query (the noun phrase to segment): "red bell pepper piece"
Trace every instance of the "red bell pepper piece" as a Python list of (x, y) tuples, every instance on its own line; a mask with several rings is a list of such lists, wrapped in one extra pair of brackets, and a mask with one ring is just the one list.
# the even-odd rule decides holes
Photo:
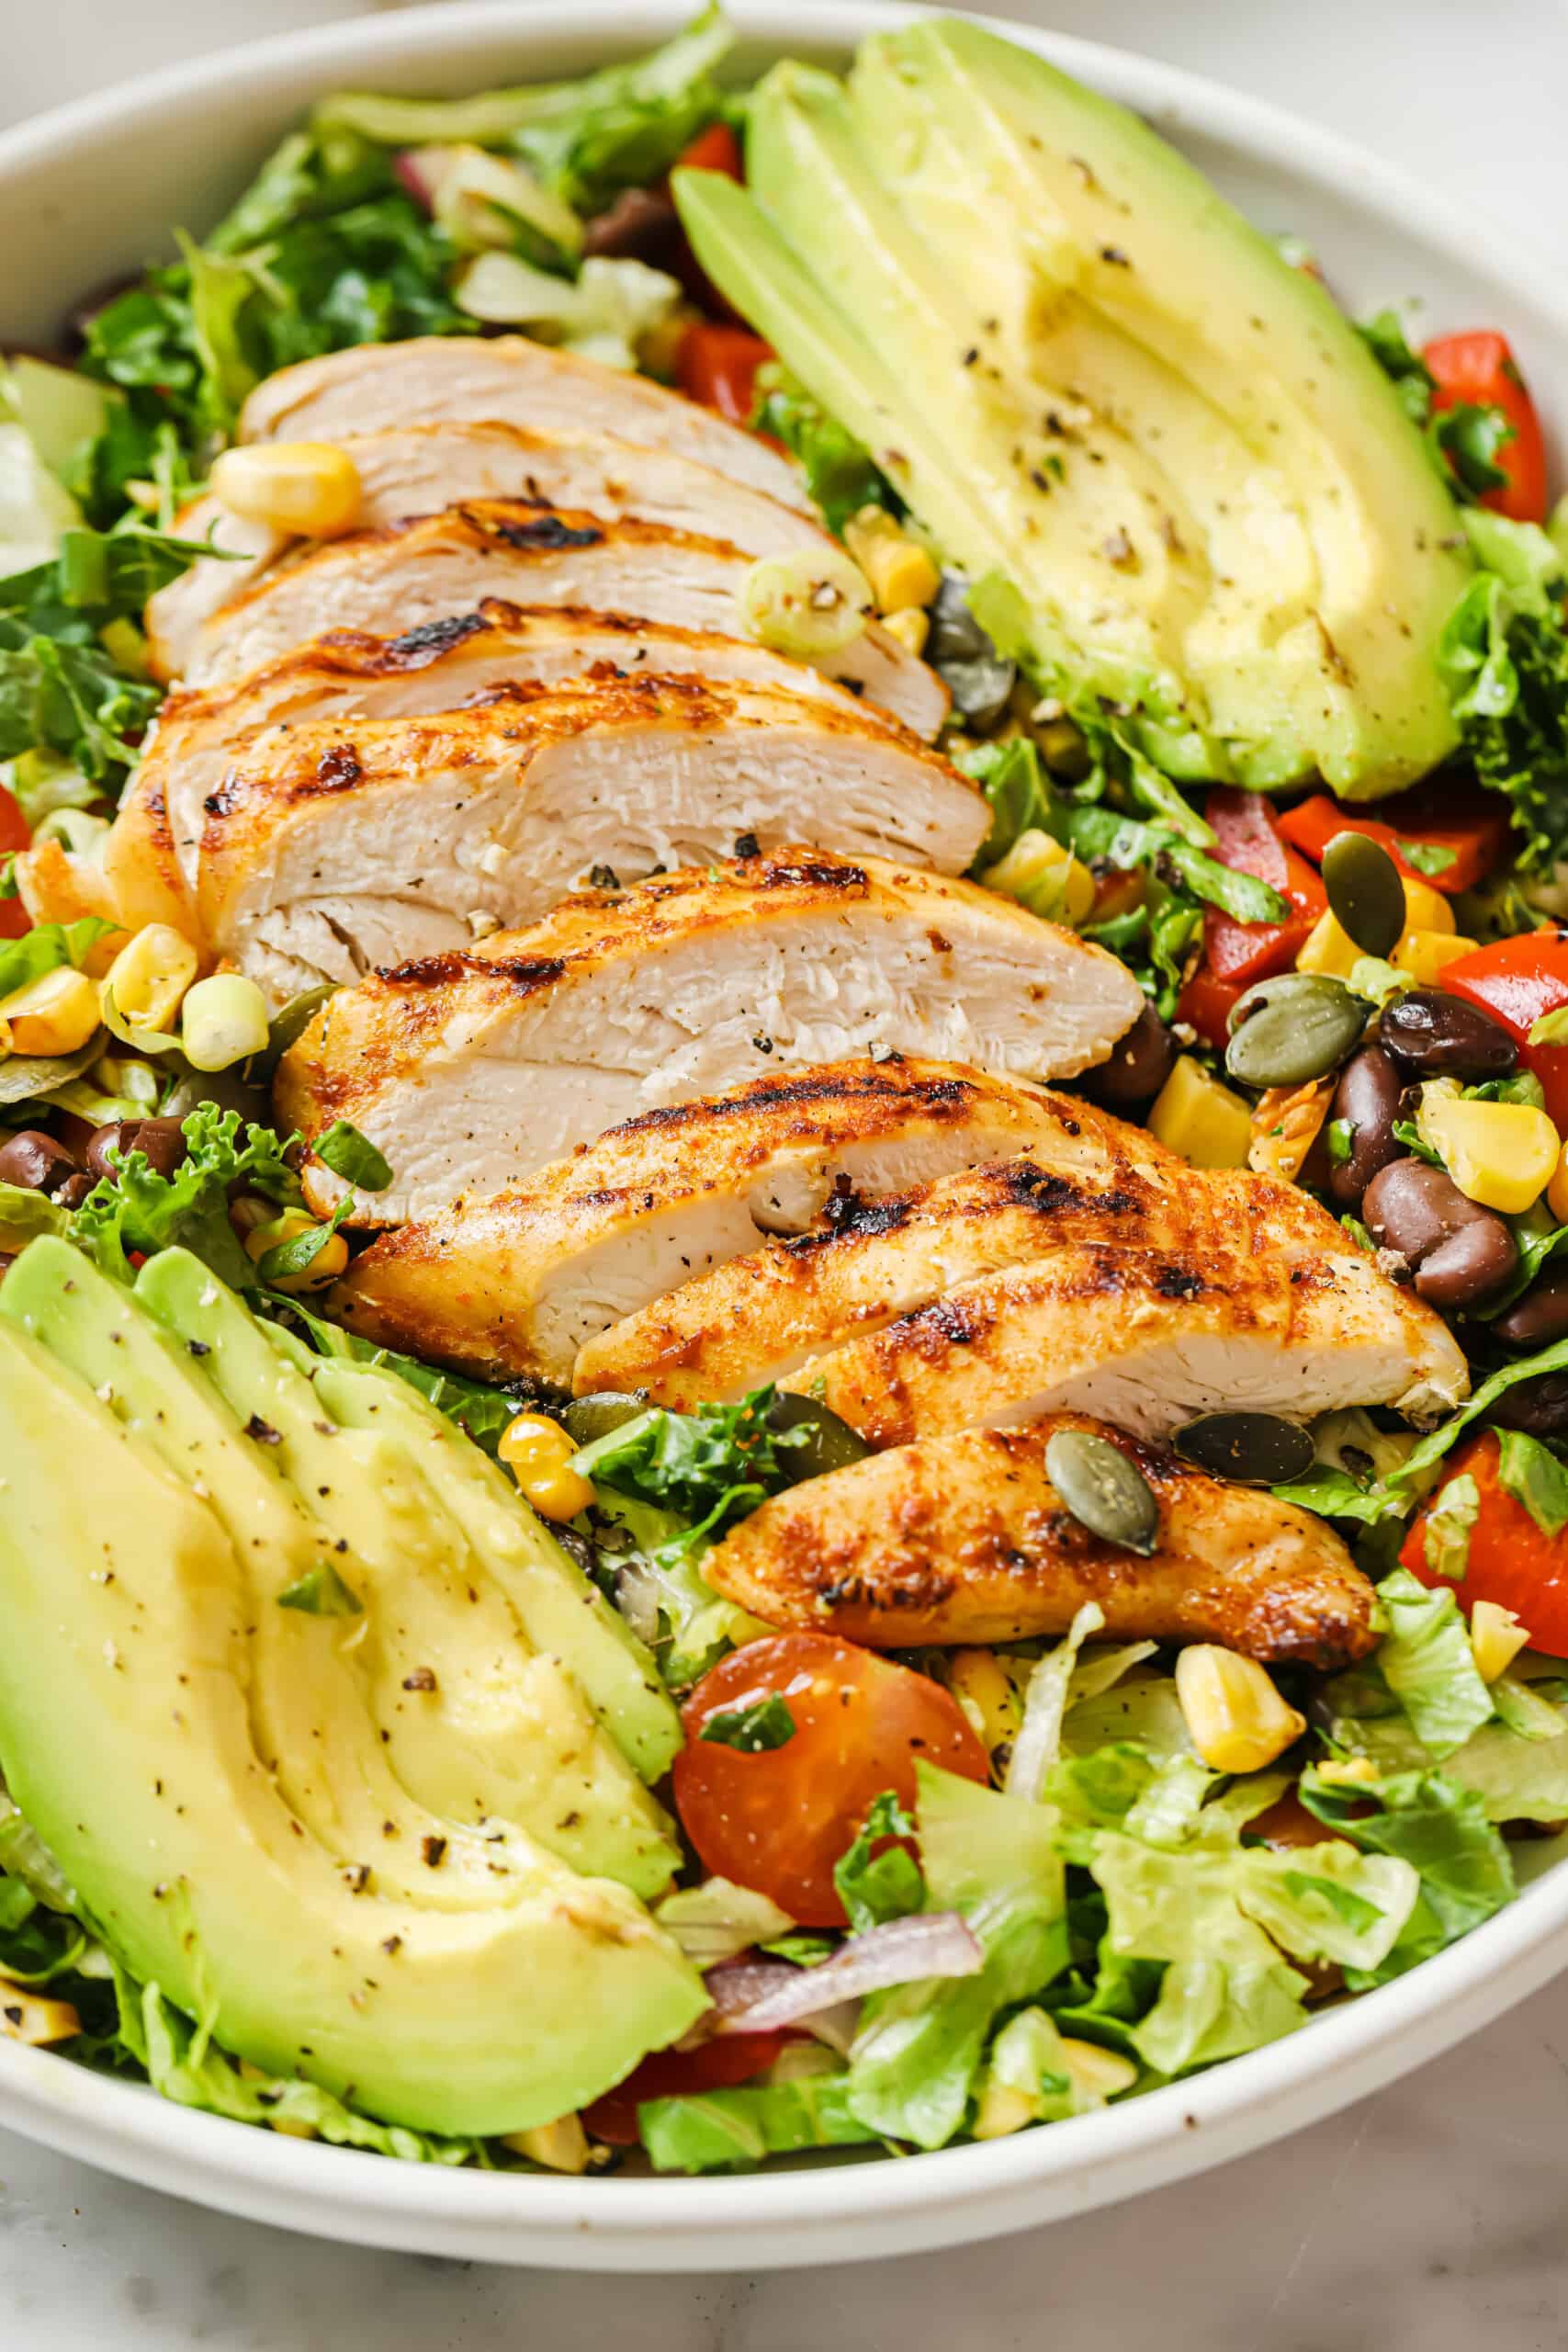
[(728, 123), (716, 120), (697, 135), (679, 156), (674, 169), (702, 169), (720, 173), (739, 182), (744, 177), (741, 152), (736, 133)]
[[(1284, 838), (1317, 865), (1335, 834), (1350, 830), (1380, 842), (1404, 874), (1449, 896), (1472, 888), (1495, 865), (1504, 853), (1508, 832), (1507, 808), (1498, 796), (1478, 789), (1420, 786), (1378, 804), (1382, 813), (1377, 819), (1342, 806), (1325, 794), (1315, 794), (1281, 814), (1278, 824)], [(1402, 853), (1411, 845), (1449, 852), (1451, 862), (1428, 873)]]
[(1281, 922), (1242, 923), (1212, 905), (1204, 912), (1204, 965), (1217, 978), (1242, 986), (1291, 968), (1312, 929), (1327, 906), (1320, 877), (1301, 855), (1282, 840), (1273, 808), (1263, 796), (1222, 787), (1210, 792), (1205, 813), (1217, 836), (1211, 854), (1222, 864), (1269, 884), (1289, 900), (1292, 911)]
[[(1487, 1431), (1463, 1444), (1451, 1458), (1449, 1475), (1422, 1508), (1407, 1533), (1400, 1555), (1403, 1565), (1429, 1588), (1449, 1585), (1467, 1611), (1479, 1600), (1514, 1611), (1529, 1631), (1532, 1647), (1554, 1657), (1568, 1657), (1568, 1533), (1548, 1537), (1522, 1503), (1502, 1487), (1499, 1478), (1501, 1447), (1495, 1432)], [(1465, 1576), (1458, 1585), (1427, 1567), (1424, 1533), (1430, 1512), (1451, 1479), (1463, 1474), (1474, 1478), (1481, 1501), (1470, 1536)]]
[(756, 405), (755, 379), (760, 367), (775, 356), (769, 344), (744, 328), (697, 322), (687, 329), (680, 343), (677, 356), (677, 380), (687, 396), (738, 424), (749, 424)]
[[(26, 819), (15, 796), (6, 788), (0, 786), (0, 857), (28, 848), (31, 837)], [(0, 899), (0, 940), (20, 938), (31, 926), (30, 920), (20, 899)]]
[(1552, 926), (1488, 944), (1443, 967), (1440, 989), (1475, 1003), (1492, 1014), (1517, 1042), (1521, 1064), (1540, 1080), (1548, 1113), (1562, 1132), (1568, 1128), (1568, 1045), (1529, 1044), (1529, 1030), (1541, 1017), (1568, 1004), (1568, 937)]
[(1438, 413), (1463, 402), (1499, 408), (1514, 430), (1495, 454), (1495, 462), (1507, 476), (1506, 483), (1482, 494), (1479, 503), (1515, 520), (1543, 522), (1547, 507), (1547, 472), (1542, 432), (1535, 408), (1506, 337), (1491, 331), (1474, 331), (1442, 336), (1427, 345), (1422, 356), (1434, 379), (1433, 407)]
[(1228, 1039), (1228, 1017), (1244, 990), (1243, 983), (1224, 979), (1216, 975), (1202, 962), (1185, 983), (1177, 1000), (1176, 1020), (1190, 1026), (1202, 1041), (1218, 1050), (1223, 1050)]

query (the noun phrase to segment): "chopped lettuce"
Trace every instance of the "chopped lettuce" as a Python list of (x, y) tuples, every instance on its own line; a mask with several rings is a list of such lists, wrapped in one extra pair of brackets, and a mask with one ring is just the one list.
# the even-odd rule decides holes
[(773, 1946), (788, 1936), (793, 1925), (789, 1916), (765, 1895), (721, 1877), (710, 1877), (694, 1886), (680, 1888), (663, 1898), (655, 1908), (655, 1917), (696, 1967), (705, 1971), (756, 1946)]
[(920, 1866), (906, 1846), (893, 1841), (913, 1835), (916, 1826), (893, 1792), (883, 1792), (874, 1799), (854, 1840), (834, 1868), (834, 1883), (852, 1933), (860, 1933), (880, 1924), (919, 1911), (927, 1892)]
[(1455, 605), (1439, 639), (1437, 665), (1468, 753), (1482, 782), (1507, 796), (1519, 841), (1515, 847), (1519, 868), (1527, 873), (1549, 873), (1568, 853), (1568, 632), (1563, 626), (1562, 557), (1545, 533), (1498, 515), (1466, 515), (1478, 569)]
[(230, 1186), (243, 1176), (247, 1188), (287, 1206), (299, 1204), (299, 1180), (284, 1157), (288, 1141), (269, 1129), (243, 1123), (239, 1114), (206, 1102), (182, 1123), (188, 1154), (171, 1177), (159, 1174), (139, 1149), (127, 1155), (112, 1179), (102, 1179), (74, 1215), (71, 1235), (113, 1279), (128, 1283), (135, 1278), (130, 1254), (149, 1256), (175, 1244), (194, 1251), (221, 1281), (243, 1292), (256, 1288), (258, 1273), (234, 1231), (229, 1216)]
[(867, 504), (901, 512), (901, 502), (864, 446), (826, 413), (778, 362), (771, 362), (760, 368), (756, 377), (759, 404), (754, 422), (756, 429), (781, 442), (800, 462), (808, 490), (831, 531), (840, 534), (846, 522)]
[(945, 2144), (964, 2123), (988, 2037), (998, 2016), (1042, 1993), (1065, 1968), (1068, 1958), (1064, 1872), (1050, 1810), (976, 1785), (921, 1763), (917, 1765), (919, 1827), (929, 1910), (960, 1912), (978, 1939), (985, 1956), (980, 1973), (970, 1977), (896, 1987), (868, 1996), (852, 2052), (846, 2096), (850, 2112), (870, 2131), (930, 2149)]
[(637, 2110), (642, 2143), (656, 2171), (697, 2173), (750, 2167), (770, 2155), (835, 2145), (868, 2143), (879, 2135), (853, 2111), (850, 2076), (841, 2073), (643, 2102)]
[(1388, 1628), (1377, 1656), (1378, 1669), (1429, 1756), (1440, 1761), (1461, 1747), (1495, 1713), (1492, 1696), (1475, 1663), (1465, 1623), (1451, 1589), (1428, 1589), (1403, 1567), (1385, 1577), (1377, 1588), (1379, 1605), (1386, 1616)]
[(1419, 1875), (1419, 1895), (1389, 1951), (1376, 1965), (1347, 1968), (1347, 1984), (1355, 1991), (1386, 1981), (1441, 1950), (1503, 1906), (1515, 1892), (1511, 1860), (1478, 1792), (1457, 1785), (1451, 1766), (1448, 1770), (1413, 1770), (1373, 1783), (1327, 1782), (1315, 1769), (1305, 1772), (1300, 1785), (1301, 1801), (1327, 1826), (1368, 1853), (1397, 1858)]

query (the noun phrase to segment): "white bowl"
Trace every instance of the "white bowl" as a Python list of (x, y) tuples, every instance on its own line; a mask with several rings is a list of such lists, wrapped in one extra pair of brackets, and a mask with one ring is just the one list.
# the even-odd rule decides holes
[[(1568, 1964), (1568, 1874), (1543, 1843), (1516, 1849), (1535, 1880), (1509, 1909), (1412, 1975), (1321, 2018), (1297, 2036), (1128, 2105), (1002, 2142), (892, 2161), (818, 2162), (734, 2178), (575, 2180), (435, 2170), (310, 2144), (182, 2109), (48, 2054), (0, 2041), (0, 2121), (39, 2142), (155, 2188), (255, 2219), (344, 2240), (493, 2261), (624, 2270), (758, 2268), (936, 2249), (1086, 2211), (1246, 2153), (1369, 2094), (1486, 2023)], [(47, 344), (73, 299), (168, 247), (174, 225), (205, 228), (243, 185), (268, 147), (319, 93), (339, 86), (452, 93), (577, 72), (666, 38), (687, 12), (682, 0), (504, 0), (504, 5), (453, 5), (272, 40), (152, 76), (118, 94), (71, 106), (0, 141), (0, 214), (7, 256), (0, 341)], [(1432, 324), (1499, 326), (1512, 337), (1560, 452), (1568, 445), (1568, 394), (1552, 396), (1568, 379), (1568, 295), (1486, 247), (1470, 222), (1356, 149), (1252, 100), (1119, 51), (998, 26), (1149, 117), (1262, 226), (1305, 236), (1352, 311), (1418, 298)], [(841, 0), (731, 0), (759, 58), (785, 51), (837, 57), (873, 28), (919, 12)]]

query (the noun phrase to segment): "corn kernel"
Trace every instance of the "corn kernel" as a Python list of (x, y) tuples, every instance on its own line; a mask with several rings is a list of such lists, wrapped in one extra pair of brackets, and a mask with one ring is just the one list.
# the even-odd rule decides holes
[(1243, 1098), (1210, 1076), (1193, 1057), (1183, 1055), (1177, 1059), (1148, 1115), (1148, 1128), (1157, 1140), (1200, 1168), (1241, 1168), (1247, 1163), (1251, 1134), (1250, 1108)]
[(1331, 911), (1325, 911), (1314, 925), (1296, 956), (1297, 971), (1325, 975), (1347, 980), (1362, 953), (1350, 939)]
[(193, 985), (184, 998), (182, 1011), (182, 1043), (186, 1057), (196, 1069), (208, 1073), (223, 1069), (266, 1047), (270, 1023), (265, 1001), (254, 982), (236, 974), (219, 974)]
[(1261, 1665), (1216, 1645), (1200, 1644), (1184, 1648), (1178, 1658), (1175, 1677), (1179, 1702), (1192, 1742), (1202, 1760), (1216, 1771), (1245, 1773), (1263, 1769), (1284, 1752), (1305, 1729), (1305, 1718), (1285, 1702)]
[(59, 966), (0, 1001), (0, 1022), (4, 1022), (11, 1051), (19, 1056), (57, 1056), (74, 1052), (88, 1042), (101, 1023), (97, 989), (85, 973), (70, 966)]
[(128, 1027), (156, 1033), (166, 1033), (197, 974), (199, 962), (197, 950), (172, 926), (152, 922), (141, 929), (117, 956), (103, 982), (105, 991), (112, 995), (115, 1010)]
[(550, 2170), (571, 2175), (586, 2173), (591, 2160), (590, 2143), (579, 2115), (574, 2111), (549, 2123), (502, 2135), (502, 2145)]
[(314, 442), (240, 445), (223, 451), (214, 462), (209, 478), (210, 492), (231, 512), (287, 535), (325, 538), (351, 530), (359, 516), (363, 486), (349, 454), (334, 445)]
[(1423, 931), (1453, 936), (1458, 927), (1450, 899), (1425, 880), (1406, 875), (1404, 879), (1406, 931)]
[(1558, 1169), (1562, 1149), (1555, 1126), (1545, 1112), (1527, 1103), (1482, 1101), (1451, 1096), (1429, 1087), (1423, 1090), (1418, 1122), (1423, 1137), (1438, 1151), (1459, 1191), (1479, 1204), (1509, 1215), (1521, 1215), (1535, 1203)]
[(985, 2141), (1009, 2136), (1036, 2121), (1040, 2111), (1039, 2098), (1009, 2085), (987, 2080), (983, 2086), (970, 2132), (975, 2141)]
[(864, 572), (867, 569), (874, 548), (903, 540), (904, 535), (896, 518), (885, 507), (869, 503), (850, 517), (843, 526), (841, 537), (850, 555)]
[[(1296, 969), (1348, 979), (1355, 965), (1364, 955), (1340, 925), (1331, 910), (1319, 919), (1298, 955)], [(1414, 966), (1403, 960), (1401, 953), (1413, 933), (1453, 935), (1457, 927), (1450, 903), (1422, 879), (1404, 876), (1405, 928), (1390, 959), (1401, 969), (1415, 969)], [(1421, 950), (1429, 960), (1434, 951)]]
[(1408, 975), (1416, 986), (1428, 986), (1437, 981), (1446, 965), (1476, 950), (1478, 941), (1452, 933), (1410, 928), (1404, 933), (1390, 959), (1396, 968)]
[(930, 630), (929, 614), (914, 605), (888, 614), (885, 625), (887, 630), (909, 653), (918, 658), (923, 655)]
[(1381, 1774), (1375, 1762), (1369, 1757), (1353, 1757), (1323, 1762), (1316, 1767), (1317, 1778), (1330, 1785), (1373, 1786), (1381, 1781)]
[(948, 1666), (948, 1687), (976, 1733), (991, 1752), (1010, 1744), (1016, 1736), (1021, 1722), (1022, 1707), (1016, 1687), (991, 1648), (968, 1647), (953, 1652)]
[[(270, 1250), (318, 1229), (319, 1221), (303, 1208), (286, 1208), (261, 1223), (244, 1218), (243, 1248), (253, 1261), (259, 1263)], [(272, 1287), (291, 1295), (304, 1295), (327, 1285), (344, 1271), (348, 1262), (348, 1246), (340, 1232), (330, 1234), (307, 1266), (297, 1272), (275, 1277)]]
[(274, 2114), (270, 2120), (272, 2130), (278, 2134), (304, 2141), (312, 2141), (318, 2137), (316, 2128), (308, 2121), (287, 2115)]
[(906, 537), (897, 542), (880, 543), (871, 550), (864, 569), (879, 612), (888, 614), (910, 607), (924, 608), (932, 602), (941, 585), (940, 573), (929, 551), (913, 540)]
[(591, 1484), (570, 1466), (577, 1447), (562, 1427), (545, 1416), (520, 1414), (508, 1426), (498, 1444), (498, 1456), (511, 1469), (522, 1495), (541, 1516), (557, 1521), (569, 1520), (588, 1508), (593, 1498)]
[(1568, 1223), (1568, 1144), (1565, 1143), (1547, 1188), (1548, 1206), (1559, 1223)]
[(70, 2039), (81, 2030), (79, 2014), (70, 2002), (43, 1996), (32, 1990), (0, 1976), (0, 2035), (34, 2047)]
[(1517, 1655), (1529, 1645), (1530, 1634), (1514, 1611), (1489, 1600), (1477, 1600), (1472, 1607), (1470, 1625), (1471, 1645), (1477, 1669), (1486, 1683), (1496, 1681)]

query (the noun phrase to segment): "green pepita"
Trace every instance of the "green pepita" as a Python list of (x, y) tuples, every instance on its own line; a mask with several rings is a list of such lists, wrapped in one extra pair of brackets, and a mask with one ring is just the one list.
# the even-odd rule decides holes
[(1380, 959), (1390, 956), (1405, 928), (1406, 905), (1403, 878), (1392, 856), (1381, 843), (1367, 835), (1349, 831), (1335, 835), (1325, 851), (1321, 871), (1329, 907), (1339, 925), (1363, 955)]
[(775, 1396), (767, 1412), (768, 1426), (777, 1433), (805, 1428), (812, 1432), (811, 1442), (792, 1457), (792, 1466), (804, 1465), (804, 1476), (822, 1476), (865, 1458), (872, 1451), (867, 1443), (849, 1423), (818, 1400), (802, 1394), (782, 1393)]
[(1133, 1460), (1108, 1441), (1084, 1430), (1061, 1430), (1052, 1433), (1045, 1450), (1045, 1469), (1062, 1504), (1073, 1517), (1100, 1539), (1145, 1556), (1154, 1550), (1159, 1532), (1159, 1509), (1155, 1494)]
[(1215, 1476), (1239, 1483), (1268, 1486), (1284, 1483), (1303, 1476), (1314, 1460), (1314, 1443), (1307, 1430), (1296, 1423), (1272, 1414), (1245, 1411), (1221, 1411), (1200, 1416), (1181, 1429), (1175, 1437), (1176, 1449), (1193, 1464)]
[(1232, 1015), (1232, 1032), (1225, 1054), (1226, 1071), (1243, 1083), (1259, 1089), (1303, 1085), (1337, 1069), (1359, 1042), (1367, 1023), (1370, 1008), (1339, 980), (1325, 975), (1288, 974), (1258, 983), (1241, 997)]
[(559, 1417), (566, 1430), (581, 1450), (647, 1412), (649, 1400), (646, 1392), (621, 1392), (608, 1390), (592, 1393), (575, 1399), (563, 1408)]

